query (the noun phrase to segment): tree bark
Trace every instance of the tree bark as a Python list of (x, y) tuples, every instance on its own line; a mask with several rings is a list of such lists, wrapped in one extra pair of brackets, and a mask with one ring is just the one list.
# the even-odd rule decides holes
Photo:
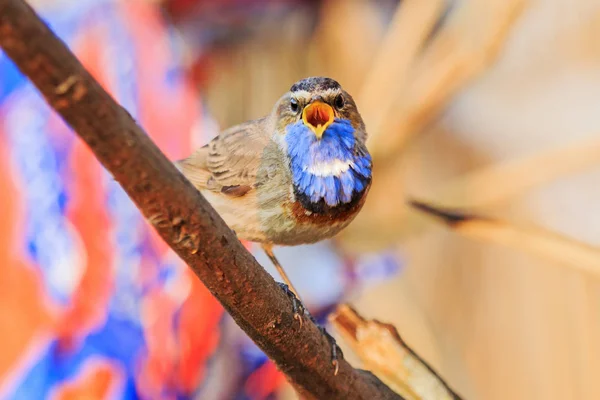
[(304, 393), (318, 399), (396, 399), (401, 398), (372, 375), (354, 369), (342, 359), (338, 375), (334, 376), (330, 356), (330, 347), (316, 326), (306, 319), (302, 331), (293, 318), (289, 299), (270, 276), (241, 244), (212, 207), (161, 152), (125, 109), (118, 104), (83, 67), (67, 47), (40, 19), (29, 5), (21, 0), (0, 0), (0, 45), (6, 53), (39, 90), (50, 105), (90, 147), (103, 166), (110, 172), (165, 241), (189, 266), (247, 334)]

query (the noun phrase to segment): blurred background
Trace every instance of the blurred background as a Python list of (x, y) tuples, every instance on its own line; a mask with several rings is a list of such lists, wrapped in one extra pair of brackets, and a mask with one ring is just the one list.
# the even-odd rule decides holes
[[(394, 324), (407, 343), (432, 365), (466, 399), (600, 399), (600, 161), (600, 1), (596, 0), (82, 0), (36, 0), (30, 2), (103, 85), (132, 113), (170, 159), (182, 159), (225, 127), (267, 114), (276, 100), (299, 78), (314, 75), (333, 76), (353, 95), (367, 125), (375, 167), (373, 187), (361, 214), (336, 240), (318, 245), (275, 249), (310, 310), (322, 320), (339, 302), (349, 302), (365, 316)], [(292, 399), (296, 396), (280, 373), (234, 324), (208, 292), (146, 224), (129, 199), (1, 52), (0, 57), (0, 203), (3, 217), (0, 238), (0, 399)], [(411, 199), (464, 213), (471, 218), (451, 225), (408, 206)], [(265, 267), (279, 279), (263, 254), (248, 244)]]

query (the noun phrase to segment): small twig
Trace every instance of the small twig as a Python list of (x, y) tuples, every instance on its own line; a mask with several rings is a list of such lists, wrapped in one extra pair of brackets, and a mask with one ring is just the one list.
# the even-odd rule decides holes
[(411, 201), (410, 205), (419, 211), (425, 213), (443, 223), (455, 232), (470, 238), (481, 240), (488, 243), (493, 243), (520, 250), (528, 253), (560, 264), (564, 266), (600, 277), (600, 249), (548, 230), (535, 227), (525, 227), (514, 225), (506, 221), (473, 214), (458, 210), (438, 207), (419, 201)]
[(402, 340), (395, 327), (375, 320), (366, 320), (348, 305), (340, 305), (335, 312), (330, 316), (330, 320), (363, 363), (399, 393), (409, 400), (432, 400), (461, 399), (438, 374)]
[(397, 395), (375, 378), (353, 368), (341, 359), (337, 377), (332, 373), (330, 345), (312, 322), (306, 320), (301, 332), (294, 321), (289, 299), (270, 276), (243, 246), (212, 207), (161, 152), (127, 112), (91, 76), (69, 50), (23, 0), (0, 0), (0, 46), (19, 68), (36, 86), (48, 102), (88, 145), (103, 165), (115, 178), (169, 246), (183, 259), (231, 315), (236, 322), (301, 390), (319, 399), (399, 399)]
[(447, 208), (455, 208), (468, 209), (493, 205), (503, 201), (508, 201), (514, 197), (525, 193), (532, 188), (541, 186), (581, 171), (598, 166), (600, 162), (600, 141), (597, 133), (592, 140), (586, 140), (571, 145), (544, 151), (516, 159), (512, 159), (478, 169), (450, 180), (441, 186), (416, 197), (433, 200)]

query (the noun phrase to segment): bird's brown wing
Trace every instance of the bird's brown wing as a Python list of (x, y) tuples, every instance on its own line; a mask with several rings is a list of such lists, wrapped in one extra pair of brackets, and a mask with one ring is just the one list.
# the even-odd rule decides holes
[(221, 133), (205, 146), (199, 149), (189, 157), (176, 163), (182, 172), (197, 188), (218, 192), (235, 197), (243, 196), (254, 187), (263, 152), (269, 142), (269, 138), (266, 126), (266, 118), (237, 125)]

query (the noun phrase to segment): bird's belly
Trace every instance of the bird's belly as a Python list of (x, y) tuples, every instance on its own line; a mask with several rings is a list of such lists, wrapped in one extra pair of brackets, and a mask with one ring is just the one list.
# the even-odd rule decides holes
[(353, 199), (354, 201), (337, 208), (333, 208), (322, 213), (311, 211), (302, 205), (301, 201), (296, 201), (292, 199), (284, 204), (279, 214), (273, 213), (273, 218), (264, 225), (268, 228), (268, 236), (270, 241), (276, 244), (285, 245), (293, 245), (313, 243), (330, 238), (334, 236), (343, 229), (355, 218), (364, 203), (368, 190), (368, 186), (366, 190), (359, 194)]
[(201, 191), (204, 196), (223, 219), (228, 226), (234, 231), (239, 239), (255, 242), (268, 242), (265, 231), (261, 222), (261, 213), (256, 202), (256, 196), (250, 195), (234, 198), (222, 194), (209, 191)]
[(313, 243), (333, 237), (350, 223), (361, 209), (368, 189), (353, 202), (340, 209), (321, 214), (307, 210), (299, 201), (295, 201), (294, 196), (288, 191), (275, 192), (270, 190), (267, 195), (255, 192), (237, 198), (233, 198), (212, 192), (203, 192), (206, 198), (240, 239), (255, 242), (264, 242), (279, 245), (296, 245)]
[(274, 244), (290, 246), (296, 245), (313, 243), (333, 237), (350, 223), (350, 220), (327, 224), (318, 224), (307, 222), (299, 222), (293, 217), (288, 215), (281, 218), (275, 223), (269, 223), (265, 235), (268, 241)]

